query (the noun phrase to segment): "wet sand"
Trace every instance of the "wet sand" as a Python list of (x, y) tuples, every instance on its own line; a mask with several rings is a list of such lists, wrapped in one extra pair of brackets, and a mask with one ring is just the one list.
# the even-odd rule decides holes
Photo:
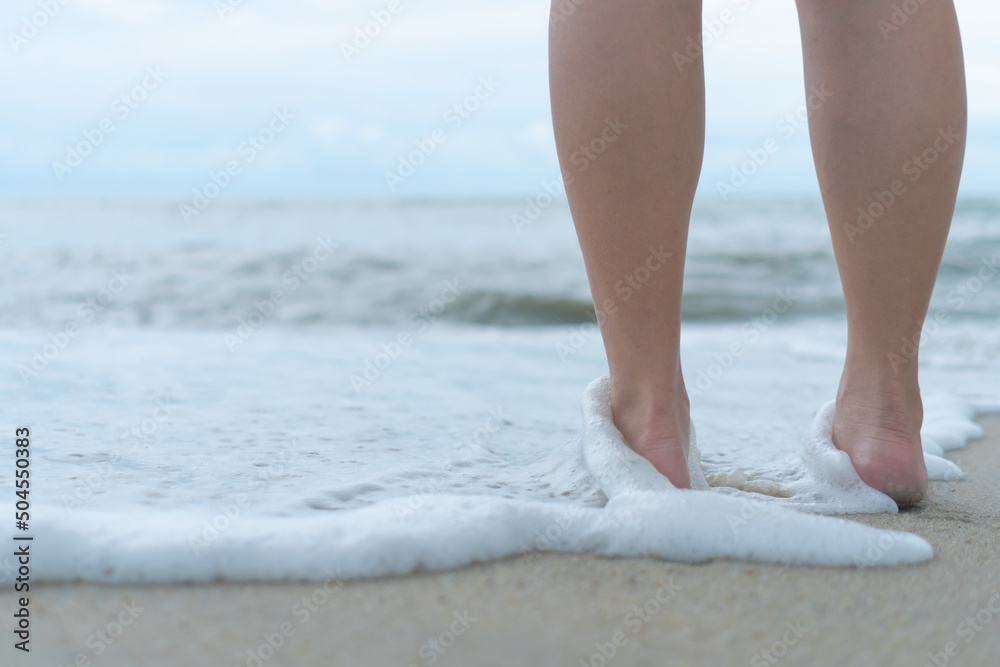
[(15, 597), (6, 583), (1, 594), (6, 644), (0, 651), (0, 665), (202, 665), (267, 667), (306, 665), (424, 666), (429, 665), (591, 665), (836, 665), (979, 666), (1000, 664), (1000, 415), (981, 419), (988, 436), (948, 455), (966, 471), (965, 481), (932, 483), (929, 495), (917, 508), (894, 515), (863, 515), (853, 519), (875, 526), (917, 532), (935, 548), (934, 560), (913, 566), (846, 568), (792, 567), (719, 561), (698, 565), (574, 555), (538, 554), (450, 571), (364, 581), (290, 584), (267, 583), (159, 586), (40, 585), (33, 588), (31, 654), (12, 649)]

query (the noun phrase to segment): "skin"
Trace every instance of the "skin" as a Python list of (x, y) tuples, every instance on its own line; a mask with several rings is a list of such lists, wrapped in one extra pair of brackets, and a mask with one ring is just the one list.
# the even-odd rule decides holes
[[(965, 146), (966, 100), (960, 36), (952, 2), (926, 2), (897, 30), (884, 36), (877, 23), (890, 17), (894, 0), (798, 1), (807, 90), (821, 88), (834, 94), (809, 109), (810, 134), (817, 172), (844, 292), (849, 333), (845, 364), (838, 391), (833, 440), (848, 455), (862, 480), (904, 505), (918, 501), (928, 486), (919, 433), (922, 417), (916, 357), (904, 342), (919, 339), (954, 209)], [(702, 4), (697, 0), (590, 0), (579, 5), (565, 21), (550, 23), (550, 87), (556, 142), (572, 214), (580, 242), (610, 367), (612, 415), (626, 442), (681, 489), (691, 486), (686, 462), (691, 417), (679, 357), (681, 295), (689, 218), (702, 162), (704, 139), (704, 75), (701, 56), (678, 61), (674, 54), (691, 55), (689, 38), (701, 35)], [(601, 134), (609, 118), (628, 126), (584, 169), (572, 158)], [(661, 248), (672, 256), (636, 289), (620, 289), (650, 257), (650, 247)], [(858, 227), (859, 207), (867, 208), (888, 190), (893, 199), (866, 228)], [(920, 156), (937, 141), (937, 158), (929, 165)]]

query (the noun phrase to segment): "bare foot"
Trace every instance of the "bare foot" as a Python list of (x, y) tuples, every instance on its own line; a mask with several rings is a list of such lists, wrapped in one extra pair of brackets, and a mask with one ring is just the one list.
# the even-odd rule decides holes
[(637, 390), (633, 387), (623, 387), (616, 391), (616, 385), (613, 378), (611, 396), (612, 417), (615, 425), (622, 434), (627, 445), (646, 459), (677, 488), (689, 489), (691, 485), (687, 461), (690, 439), (690, 411), (688, 397), (681, 378), (672, 388), (653, 390)]
[(920, 430), (923, 413), (918, 389), (884, 389), (872, 391), (851, 387), (843, 379), (838, 393), (832, 437), (835, 446), (848, 454), (856, 471), (864, 483), (888, 495), (901, 507), (917, 503), (927, 490), (928, 478), (921, 445)]

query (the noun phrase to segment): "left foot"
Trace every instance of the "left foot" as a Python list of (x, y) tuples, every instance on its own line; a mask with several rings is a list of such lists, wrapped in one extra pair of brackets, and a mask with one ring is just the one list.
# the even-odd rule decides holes
[(611, 402), (613, 421), (629, 447), (647, 460), (678, 489), (689, 489), (691, 484), (687, 461), (690, 443), (690, 405), (679, 369), (676, 378), (667, 391), (650, 391), (638, 388), (634, 384), (622, 383), (618, 392), (612, 384)]

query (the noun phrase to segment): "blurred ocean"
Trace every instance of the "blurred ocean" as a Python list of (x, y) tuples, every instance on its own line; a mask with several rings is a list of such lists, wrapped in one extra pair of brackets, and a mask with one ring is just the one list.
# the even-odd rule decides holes
[[(525, 226), (511, 220), (525, 214), (526, 200), (446, 202), (218, 202), (187, 225), (174, 204), (139, 202), (0, 202), (0, 337), (5, 369), (0, 380), (5, 429), (28, 425), (32, 431), (32, 506), (40, 537), (73, 554), (43, 556), (41, 578), (142, 578), (134, 563), (109, 564), (97, 527), (114, 526), (153, 554), (167, 526), (198, 526), (173, 531), (189, 554), (211, 554), (231, 524), (252, 535), (255, 523), (308, 520), (408, 497), (393, 513), (402, 521), (429, 496), (442, 492), (601, 507), (605, 500), (579, 459), (580, 391), (607, 368), (595, 326), (580, 252), (566, 206), (554, 204)], [(841, 291), (820, 202), (781, 199), (695, 205), (685, 285), (683, 361), (707, 474), (734, 470), (781, 482), (802, 474), (795, 450), (819, 405), (835, 396), (846, 336)], [(1000, 410), (1000, 201), (960, 201), (934, 296), (921, 359), (922, 385), (930, 411)], [(218, 553), (210, 576), (270, 576), (263, 563), (241, 570)], [(7, 447), (0, 459), (0, 488), (12, 488), (13, 452)], [(202, 576), (162, 562), (152, 577), (180, 579)], [(792, 295), (790, 307), (780, 314), (768, 310), (779, 295)], [(726, 357), (732, 342), (743, 342), (745, 354)]]

